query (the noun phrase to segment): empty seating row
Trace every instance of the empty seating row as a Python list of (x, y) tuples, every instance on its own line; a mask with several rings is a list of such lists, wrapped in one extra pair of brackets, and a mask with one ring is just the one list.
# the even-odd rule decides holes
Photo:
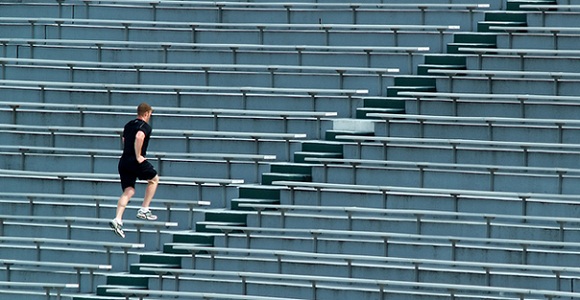
[(480, 164), (557, 168), (576, 168), (578, 165), (576, 148), (578, 148), (577, 144), (546, 143), (493, 141), (460, 139), (440, 139), (396, 137), (376, 137), (349, 135), (337, 135), (336, 140), (355, 142), (351, 144), (344, 144), (344, 153), (346, 157), (359, 158), (370, 158), (386, 160), (415, 161), (423, 161), (457, 163), (471, 163), (476, 162)]
[(396, 65), (407, 73), (412, 73), (418, 56), (431, 49), (425, 46), (417, 47), (383, 47), (363, 45), (351, 46), (278, 45), (262, 45), (234, 43), (225, 44), (221, 43), (204, 44), (198, 43), (131, 42), (127, 42), (107, 40), (98, 40), (74, 39), (70, 40), (58, 39), (14, 39), (0, 39), (2, 47), (2, 57), (9, 58), (50, 59), (59, 59), (66, 57), (72, 60), (107, 62), (133, 62), (137, 64), (144, 62), (159, 63), (215, 63), (248, 64), (257, 63), (262, 64), (267, 61), (273, 64), (335, 66), (364, 67), (383, 67), (387, 65)]
[[(522, 27), (498, 26), (491, 26), (489, 30), (504, 32), (508, 35), (498, 35), (498, 44), (510, 49), (515, 48), (519, 48), (522, 46), (528, 46), (532, 43), (537, 46), (533, 49), (560, 50), (574, 50), (578, 49), (574, 45), (574, 39), (577, 38), (580, 33), (577, 27), (569, 27), (565, 26), (557, 27), (533, 26), (525, 26), (525, 32), (527, 33), (522, 34)], [(505, 37), (508, 41), (503, 41)]]
[(337, 184), (317, 182), (274, 181), (273, 186), (280, 188), (280, 203), (286, 205), (345, 206), (354, 206), (371, 208), (394, 209), (409, 209), (443, 211), (470, 213), (480, 213), (499, 214), (519, 216), (539, 216), (550, 217), (554, 216), (576, 218), (579, 209), (575, 206), (576, 195), (531, 193), (481, 191), (465, 189), (443, 189), (391, 186)]
[(63, 294), (63, 290), (66, 293), (70, 289), (78, 288), (78, 284), (70, 283), (59, 283), (41, 282), (19, 281), (1, 281), (0, 286), (4, 289), (0, 289), (0, 294), (5, 294), (10, 295), (13, 297), (25, 297), (32, 300), (39, 299), (43, 299), (50, 300), (53, 296), (60, 300)]
[[(96, 277), (106, 273), (111, 272), (113, 265), (77, 263), (70, 263), (54, 261), (38, 261), (22, 260), (5, 259), (0, 260), (0, 264), (4, 270), (2, 279), (7, 282), (18, 281), (30, 281), (34, 282), (38, 280), (30, 280), (30, 277), (26, 278), (20, 276), (26, 276), (30, 274), (37, 273), (40, 280), (44, 280), (47, 278), (39, 274), (43, 272), (54, 272), (55, 270), (71, 270), (71, 276), (66, 277), (76, 277), (79, 292), (92, 292)], [(57, 279), (53, 277), (52, 280)]]
[[(237, 64), (233, 65), (215, 64), (154, 64), (142, 63), (138, 65), (131, 63), (94, 63), (78, 61), (3, 59), (1, 65), (2, 80), (19, 80), (40, 81), (48, 79), (57, 82), (77, 82), (158, 85), (225, 86), (229, 86), (229, 82), (235, 80), (239, 86), (246, 86), (278, 88), (365, 89), (376, 95), (384, 95), (386, 86), (393, 84), (392, 76), (400, 71), (396, 68), (365, 68), (304, 66), (300, 67), (285, 65), (247, 65)], [(168, 74), (167, 69), (173, 70)]]
[(375, 123), (375, 135), (389, 137), (468, 139), (477, 140), (523, 142), (564, 143), (576, 143), (580, 138), (576, 132), (580, 124), (577, 120), (553, 119), (485, 117), (463, 117), (428, 115), (396, 114), (369, 113), (368, 115), (385, 121)]
[(568, 26), (569, 24), (573, 24), (578, 15), (578, 5), (571, 4), (571, 0), (569, 0), (564, 5), (560, 1), (556, 4), (531, 3), (522, 5), (521, 8), (528, 10), (528, 19), (530, 23), (539, 26), (552, 26), (556, 27), (563, 26)]
[[(411, 114), (443, 115), (452, 116), (474, 116), (483, 117), (487, 116), (521, 118), (574, 119), (578, 108), (578, 99), (575, 95), (559, 96), (551, 94), (554, 83), (553, 79), (544, 83), (550, 85), (549, 91), (543, 91), (539, 94), (531, 94), (514, 92), (498, 93), (461, 93), (400, 91), (399, 95), (408, 98), (406, 105), (406, 111)], [(522, 87), (532, 85), (537, 81), (521, 80)], [(516, 81), (499, 81), (502, 89)], [(481, 78), (478, 82), (486, 86), (489, 84), (485, 78)], [(569, 88), (574, 85), (570, 83)]]
[(132, 20), (167, 21), (183, 21), (187, 22), (193, 19), (199, 22), (238, 23), (269, 23), (282, 21), (288, 24), (301, 23), (311, 24), (320, 23), (375, 24), (383, 24), (385, 14), (390, 15), (390, 22), (394, 24), (417, 24), (421, 25), (436, 24), (443, 19), (470, 28), (476, 17), (484, 11), (489, 9), (490, 5), (477, 3), (473, 4), (409, 3), (390, 4), (340, 3), (288, 3), (284, 2), (272, 3), (222, 2), (207, 2), (199, 1), (185, 2), (181, 1), (173, 2), (164, 1), (152, 5), (146, 1), (134, 1), (127, 5), (120, 5), (112, 1), (108, 3), (95, 1), (77, 2), (41, 3), (22, 5), (16, 5), (9, 3), (3, 4), (1, 16), (12, 17), (65, 17), (87, 19), (110, 19), (125, 20), (129, 15)]
[(495, 93), (527, 93), (539, 95), (565, 95), (572, 96), (576, 94), (572, 87), (579, 81), (580, 73), (575, 73), (551, 71), (516, 71), (494, 70), (442, 70), (430, 69), (428, 73), (440, 75), (446, 77), (437, 80), (437, 89), (442, 92), (459, 92), (486, 93), (490, 94)]
[(382, 185), (457, 189), (461, 188), (492, 191), (506, 191), (563, 194), (577, 193), (578, 182), (580, 173), (580, 169), (521, 167), (505, 165), (465, 164), (456, 164), (413, 161), (408, 162), (365, 159), (306, 158), (306, 161), (321, 164), (321, 168), (316, 166), (312, 168), (312, 177), (314, 181), (333, 183)]
[(335, 112), (342, 116), (354, 116), (356, 107), (363, 100), (363, 96), (368, 94), (368, 90), (330, 89), (272, 88), (241, 86), (202, 86), (180, 85), (139, 85), (107, 83), (77, 83), (65, 82), (0, 80), (0, 88), (7, 99), (19, 99), (19, 101), (34, 101), (42, 103), (64, 103), (110, 105), (137, 105), (144, 100), (153, 106), (186, 107), (268, 110), (328, 111)]
[(438, 51), (442, 50), (445, 43), (451, 40), (450, 36), (460, 26), (448, 25), (376, 25), (338, 24), (298, 24), (254, 23), (155, 22), (126, 20), (63, 19), (49, 18), (18, 18), (0, 17), (0, 22), (4, 25), (0, 30), (4, 38), (57, 39), (75, 39), (88, 36), (108, 40), (133, 41), (152, 41), (163, 40), (163, 43), (223, 43), (269, 45), (297, 45), (344, 46), (426, 46)]
[[(282, 281), (285, 288), (293, 288), (300, 299), (323, 299), (339, 293), (351, 297), (386, 297), (394, 299), (403, 299), (412, 294), (432, 299), (442, 299), (460, 297), (476, 297), (480, 295), (509, 295), (513, 297), (522, 297), (526, 295), (550, 296), (555, 295), (564, 297), (574, 295), (569, 292), (544, 291), (536, 289), (527, 289), (488, 287), (464, 284), (448, 284), (425, 282), (415, 282), (392, 280), (372, 280), (331, 276), (300, 275), (251, 272), (207, 271), (203, 270), (184, 270), (161, 268), (146, 268), (146, 270), (159, 273), (159, 281), (169, 286), (174, 285), (172, 281), (188, 283), (185, 287), (179, 286), (177, 291), (170, 291), (166, 288), (162, 290), (148, 290), (154, 295), (180, 297), (210, 297), (216, 293), (225, 291), (211, 290), (219, 288), (223, 289), (230, 286), (223, 284), (229, 281), (235, 281), (237, 293), (241, 290), (243, 295), (247, 295), (247, 299), (264, 299), (260, 298), (253, 298), (265, 295), (274, 299), (285, 296), (271, 286), (279, 286)], [(147, 291), (136, 289), (116, 289), (114, 290), (128, 296), (147, 296)], [(188, 291), (188, 287), (197, 285), (212, 279), (213, 285), (204, 287), (205, 293)]]
[(577, 49), (571, 50), (554, 50), (531, 48), (480, 48), (460, 47), (459, 50), (465, 53), (467, 66), (477, 69), (490, 69), (520, 71), (531, 70), (543, 71), (556, 70), (562, 72), (572, 72), (576, 71), (577, 57), (580, 53)]
[(385, 232), (319, 229), (275, 228), (260, 227), (217, 225), (207, 225), (212, 229), (218, 229), (224, 232), (225, 236), (216, 236), (216, 244), (224, 247), (257, 248), (300, 251), (306, 251), (343, 254), (358, 254), (380, 256), (389, 256), (413, 258), (441, 258), (451, 260), (506, 263), (567, 266), (570, 258), (577, 255), (578, 243), (574, 242), (559, 242), (506, 238), (505, 239), (468, 237), (453, 235), (442, 236), (425, 234), (416, 235)]
[(248, 216), (248, 226), (279, 228), (289, 227), (294, 228), (310, 228), (355, 230), (365, 230), (379, 232), (393, 232), (419, 234), (447, 235), (450, 231), (457, 235), (462, 235), (474, 237), (499, 238), (510, 238), (514, 236), (534, 236), (536, 240), (565, 241), (576, 241), (575, 232), (579, 224), (577, 220), (573, 218), (546, 217), (536, 216), (520, 216), (500, 214), (453, 212), (405, 209), (384, 209), (357, 207), (304, 205), (288, 205), (241, 203), (239, 207), (251, 209), (257, 213)]
[[(484, 282), (488, 286), (497, 286), (524, 288), (538, 288), (553, 289), (559, 291), (571, 291), (575, 289), (569, 285), (576, 280), (578, 269), (555, 266), (547, 266), (461, 261), (450, 261), (442, 259), (421, 259), (359, 255), (348, 255), (281, 250), (211, 247), (183, 246), (182, 248), (192, 252), (192, 269), (209, 270), (225, 270), (232, 271), (241, 269), (246, 272), (268, 272), (287, 273), (299, 275), (301, 271), (300, 264), (304, 269), (313, 266), (310, 275), (327, 276), (334, 276), (341, 275), (348, 278), (360, 278), (384, 280), (388, 279), (397, 280), (405, 279), (411, 282), (427, 282), (477, 284)], [(449, 275), (454, 274), (459, 276), (461, 280), (448, 280), (453, 276), (440, 276), (443, 274)], [(159, 276), (167, 275), (159, 270)], [(234, 266), (233, 261), (239, 261), (238, 265)]]

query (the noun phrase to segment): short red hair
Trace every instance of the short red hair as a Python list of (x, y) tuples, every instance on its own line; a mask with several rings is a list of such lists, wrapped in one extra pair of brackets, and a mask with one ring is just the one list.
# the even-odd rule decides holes
[(148, 104), (144, 102), (140, 104), (139, 105), (137, 108), (137, 114), (140, 116), (146, 115), (144, 114), (153, 110), (151, 106)]

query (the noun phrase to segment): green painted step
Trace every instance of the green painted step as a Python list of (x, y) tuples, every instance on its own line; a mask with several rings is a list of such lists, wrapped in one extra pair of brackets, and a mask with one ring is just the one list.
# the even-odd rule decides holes
[(312, 176), (308, 174), (294, 173), (277, 173), (267, 172), (262, 174), (262, 178), (261, 183), (264, 185), (270, 185), (275, 181), (297, 181), (308, 182), (312, 181)]
[(497, 45), (497, 34), (493, 33), (483, 33), (471, 32), (467, 33), (463, 32), (464, 33), (455, 33), (453, 36), (453, 43), (457, 43), (478, 44), (490, 44)]
[(238, 197), (241, 198), (267, 199), (271, 200), (275, 200), (280, 201), (280, 191), (283, 187), (270, 186), (256, 185), (243, 185), (238, 188)]
[(97, 286), (96, 294), (99, 296), (108, 296), (119, 297), (124, 295), (116, 293), (111, 293), (107, 292), (107, 289), (116, 288), (121, 288), (144, 289), (148, 289), (149, 277), (146, 275), (123, 273), (124, 274), (111, 275), (107, 275), (106, 284)]
[(345, 135), (366, 136), (373, 136), (374, 132), (365, 131), (349, 130), (327, 130), (325, 134), (325, 140), (334, 141), (339, 141), (337, 140), (336, 140), (336, 136), (341, 135)]
[(304, 164), (284, 162), (277, 162), (275, 163), (271, 163), (270, 166), (270, 171), (274, 173), (288, 173), (303, 174), (310, 175), (312, 172), (312, 165), (308, 164)]
[(390, 97), (398, 97), (399, 95), (398, 93), (402, 91), (417, 92), (435, 92), (437, 87), (433, 86), (392, 86), (387, 88), (387, 96)]
[(394, 78), (394, 86), (411, 86), (409, 87), (417, 86), (421, 87), (425, 86), (434, 87), (436, 86), (436, 80), (433, 78), (429, 76), (407, 75), (409, 76), (398, 76)]
[(178, 250), (173, 247), (176, 245), (194, 245), (206, 247), (212, 247), (214, 244), (214, 237), (217, 235), (214, 233), (210, 233), (190, 231), (183, 231), (185, 232), (174, 233), (172, 236), (172, 242), (164, 243), (163, 248), (163, 252), (169, 254), (191, 254), (187, 251), (183, 250)]
[(146, 254), (141, 254), (139, 257), (139, 262), (131, 264), (130, 269), (130, 274), (146, 274), (155, 275), (151, 272), (141, 271), (141, 267), (151, 267), (174, 268), (181, 268), (182, 257), (165, 253), (148, 253)]
[(525, 9), (519, 7), (522, 5), (557, 5), (557, 1), (553, 0), (507, 0), (506, 10), (511, 11), (524, 11), (528, 10), (532, 11), (534, 9)]
[(182, 232), (173, 233), (172, 238), (172, 243), (183, 243), (200, 244), (204, 244), (213, 245), (214, 243), (215, 234), (199, 232), (191, 231), (186, 231)]
[(372, 117), (367, 116), (368, 113), (381, 113), (400, 114), (404, 114), (406, 109), (402, 108), (389, 108), (369, 107), (360, 107), (362, 108), (357, 108), (356, 113), (356, 118), (359, 119), (377, 119)]
[(203, 221), (196, 222), (195, 229), (196, 232), (222, 233), (222, 231), (218, 229), (213, 229), (207, 227), (211, 225), (240, 226), (246, 226), (247, 222), (247, 214), (242, 212), (229, 210), (211, 210), (205, 212), (205, 220)]
[(301, 144), (303, 152), (321, 152), (326, 153), (330, 152), (339, 153), (342, 155), (343, 151), (343, 144), (339, 142), (331, 141), (305, 141)]
[(368, 108), (380, 108), (401, 109), (405, 109), (405, 103), (408, 98), (402, 97), (368, 97), (363, 100), (363, 107)]
[(418, 64), (417, 74), (422, 75), (441, 76), (441, 74), (429, 73), (429, 70), (435, 69), (444, 70), (465, 70), (467, 66), (463, 65), (437, 65), (421, 64), (419, 66)]
[(245, 213), (228, 210), (209, 210), (205, 212), (205, 221), (210, 222), (228, 222), (246, 224), (247, 222), (247, 214)]
[(104, 296), (99, 296), (92, 294), (89, 294), (85, 295), (76, 295), (72, 296), (71, 300), (126, 300), (126, 297), (122, 297)]
[(152, 271), (146, 271), (140, 269), (144, 267), (151, 268), (163, 268), (178, 269), (182, 267), (179, 265), (172, 264), (152, 263), (134, 263), (130, 265), (130, 270), (128, 271), (132, 274), (154, 275), (156, 275), (156, 273)]
[(343, 154), (342, 153), (334, 152), (311, 152), (299, 151), (294, 153), (294, 162), (301, 163), (315, 163), (313, 162), (307, 162), (306, 159), (311, 157), (314, 158), (342, 158)]
[(459, 48), (496, 48), (496, 44), (475, 43), (448, 43), (447, 46), (447, 52), (450, 53), (465, 54), (472, 53), (474, 52), (463, 51), (459, 51)]
[(523, 22), (501, 21), (482, 21), (477, 23), (477, 31), (480, 32), (503, 32), (500, 30), (496, 30), (489, 28), (492, 26), (516, 27), (526, 27), (528, 23), (524, 22)]
[(181, 255), (186, 255), (191, 254), (191, 252), (186, 250), (181, 249), (177, 249), (174, 247), (179, 246), (187, 246), (208, 247), (213, 247), (213, 244), (209, 244), (191, 243), (179, 243), (173, 242), (171, 243), (165, 243), (163, 246), (163, 251), (164, 253)]
[[(96, 289), (96, 295), (99, 296), (104, 296), (108, 298), (104, 298), (106, 299), (112, 299), (108, 297), (122, 297), (123, 295), (119, 293), (115, 293), (109, 292), (106, 290), (113, 289), (135, 289), (144, 290), (148, 288), (146, 288), (141, 286), (119, 285), (114, 285), (108, 284), (104, 285), (98, 285)], [(125, 299), (127, 298), (122, 298)]]
[(505, 11), (499, 12), (486, 12), (483, 21), (478, 22), (477, 27), (477, 32), (492, 32), (492, 30), (488, 27), (493, 26), (527, 26), (527, 14), (525, 13)]
[(231, 200), (231, 209), (233, 210), (250, 211), (253, 209), (244, 207), (240, 207), (239, 204), (270, 204), (274, 205), (276, 204), (280, 204), (280, 201), (275, 199), (267, 199), (247, 198), (236, 198)]
[(459, 52), (458, 48), (464, 47), (475, 48), (497, 48), (497, 34), (488, 32), (474, 32), (468, 33), (462, 32), (464, 33), (455, 33), (453, 36), (453, 42), (447, 44), (447, 54), (463, 54), (467, 52)]
[(418, 65), (418, 75), (435, 75), (428, 72), (429, 69), (466, 69), (466, 59), (465, 55), (449, 54), (444, 54), (442, 55), (425, 55), (424, 59), (424, 63)]
[(235, 226), (237, 227), (242, 226), (246, 226), (246, 223), (231, 222), (209, 221), (199, 221), (201, 222), (196, 222), (195, 229), (198, 232), (218, 233), (222, 233), (222, 231), (218, 229), (208, 228), (208, 226)]

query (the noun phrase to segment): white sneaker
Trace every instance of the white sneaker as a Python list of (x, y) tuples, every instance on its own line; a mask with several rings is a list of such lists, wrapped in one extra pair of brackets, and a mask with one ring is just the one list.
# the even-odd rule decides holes
[(120, 224), (116, 219), (112, 219), (109, 224), (110, 226), (119, 237), (125, 238), (125, 234), (123, 230), (122, 229), (122, 224)]
[(153, 221), (156, 220), (157, 220), (157, 216), (153, 214), (152, 213), (149, 209), (145, 211), (141, 209), (139, 209), (137, 213), (136, 217), (140, 219)]

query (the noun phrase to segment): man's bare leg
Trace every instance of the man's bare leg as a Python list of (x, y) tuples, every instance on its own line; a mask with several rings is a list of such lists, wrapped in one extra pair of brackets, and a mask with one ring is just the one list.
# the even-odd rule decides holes
[(159, 177), (157, 174), (155, 177), (149, 180), (148, 179), (148, 184), (146, 189), (145, 192), (142, 208), (147, 209), (148, 209), (153, 198), (155, 194), (159, 181)]
[(149, 206), (155, 194), (159, 181), (159, 177), (156, 175), (153, 179), (148, 180), (148, 184), (146, 189), (142, 207), (137, 214), (137, 218), (152, 221), (157, 220), (157, 216), (150, 211)]
[(135, 189), (132, 187), (127, 187), (124, 191), (122, 195), (120, 197), (118, 201), (116, 213), (116, 220), (122, 223), (122, 218), (125, 210), (128, 204), (129, 200), (133, 197), (135, 193)]

